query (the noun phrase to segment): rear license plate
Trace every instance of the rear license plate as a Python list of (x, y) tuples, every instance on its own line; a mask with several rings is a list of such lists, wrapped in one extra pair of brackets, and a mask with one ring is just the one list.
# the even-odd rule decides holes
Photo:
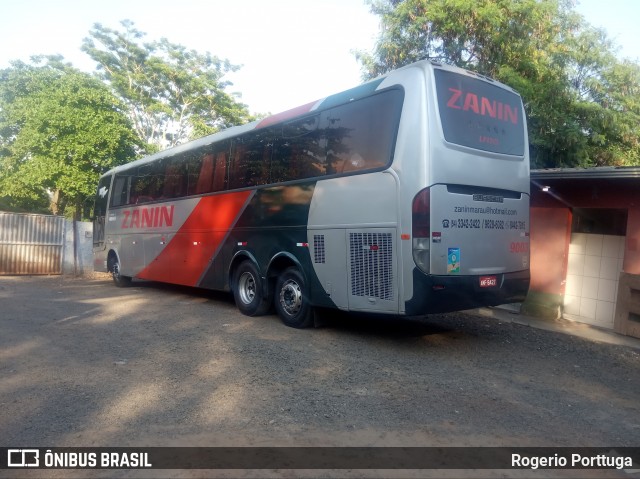
[(497, 277), (495, 276), (481, 276), (479, 280), (479, 284), (481, 288), (493, 287), (497, 286)]

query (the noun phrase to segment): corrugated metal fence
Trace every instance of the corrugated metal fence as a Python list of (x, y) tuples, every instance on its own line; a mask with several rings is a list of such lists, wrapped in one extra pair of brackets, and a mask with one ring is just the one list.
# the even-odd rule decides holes
[(65, 230), (65, 217), (28, 214), (0, 213), (0, 275), (39, 274), (62, 274), (63, 251)]

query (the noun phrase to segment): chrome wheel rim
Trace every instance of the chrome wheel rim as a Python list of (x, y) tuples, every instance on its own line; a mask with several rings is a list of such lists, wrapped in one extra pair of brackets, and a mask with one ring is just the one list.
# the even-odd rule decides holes
[(282, 309), (289, 315), (293, 316), (302, 308), (302, 292), (299, 284), (293, 280), (287, 280), (283, 285), (280, 291), (279, 300)]
[(254, 276), (248, 272), (244, 272), (240, 277), (238, 283), (238, 290), (239, 296), (241, 300), (244, 304), (251, 304), (254, 300), (256, 296), (256, 282)]

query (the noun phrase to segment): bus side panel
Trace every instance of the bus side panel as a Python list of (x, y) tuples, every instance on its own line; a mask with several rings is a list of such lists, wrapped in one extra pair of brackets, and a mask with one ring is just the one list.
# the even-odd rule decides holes
[[(112, 208), (107, 215), (105, 260), (110, 251), (115, 252), (120, 260), (120, 268), (123, 275), (134, 277), (138, 277), (148, 264), (158, 260), (168, 244), (170, 239), (182, 226), (198, 204), (199, 198), (155, 204), (138, 205), (121, 208)], [(147, 277), (146, 279), (164, 281), (159, 277)]]
[(397, 257), (397, 199), (398, 189), (395, 176), (387, 172), (380, 172), (333, 179), (318, 182), (309, 213), (308, 240), (313, 261), (312, 266), (325, 294), (341, 309), (355, 311), (398, 312), (399, 287)]
[(411, 273), (414, 266), (412, 252), (411, 230), (412, 226), (412, 213), (411, 204), (416, 193), (426, 186), (428, 174), (427, 154), (430, 138), (421, 132), (427, 131), (428, 123), (426, 100), (428, 93), (424, 68), (410, 67), (390, 74), (385, 82), (401, 85), (406, 92), (399, 126), (393, 163), (391, 167), (397, 178), (397, 200), (398, 209), (396, 214), (399, 240), (396, 247), (398, 265), (399, 313), (404, 314), (405, 301), (413, 296), (413, 279)]
[(121, 267), (120, 270), (121, 274), (128, 276), (134, 276), (145, 267), (144, 236), (143, 234), (128, 234), (122, 236), (120, 239), (120, 251), (119, 258)]
[(398, 287), (396, 250), (397, 185), (393, 175), (382, 172), (284, 186), (272, 187), (257, 190), (240, 215), (220, 250), (198, 283), (200, 287), (219, 289), (222, 283), (229, 290), (228, 277), (231, 261), (239, 254), (252, 258), (257, 264), (262, 276), (266, 277), (268, 267), (276, 256), (285, 255), (295, 258), (308, 282), (312, 305), (364, 311), (398, 312)]
[(347, 268), (346, 253), (347, 247), (345, 230), (340, 228), (321, 228), (319, 229), (310, 229), (308, 233), (310, 254), (315, 275), (318, 279), (319, 289), (318, 294), (326, 296), (340, 309), (348, 310), (348, 295)]
[[(158, 255), (148, 261), (147, 266), (135, 276), (139, 278), (191, 286), (196, 286), (205, 272), (209, 267), (214, 256), (220, 248), (228, 234), (229, 230), (236, 221), (253, 195), (253, 191), (243, 191), (239, 192), (209, 196), (200, 198), (197, 204), (182, 225), (170, 239)], [(162, 243), (161, 236), (158, 241)]]
[(222, 244), (198, 282), (199, 287), (214, 289), (230, 289), (228, 274), (233, 260), (239, 255), (255, 261), (262, 276), (266, 278), (267, 270), (273, 259), (281, 255), (292, 257), (300, 264), (307, 279), (314, 285), (315, 278), (310, 267), (309, 251), (306, 234), (310, 203), (315, 190), (315, 181), (298, 184), (264, 188), (254, 191), (229, 231), (227, 231)]

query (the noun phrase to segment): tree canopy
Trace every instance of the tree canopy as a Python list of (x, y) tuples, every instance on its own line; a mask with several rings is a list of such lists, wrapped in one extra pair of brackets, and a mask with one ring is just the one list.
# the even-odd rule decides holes
[(46, 204), (54, 214), (65, 214), (79, 218), (84, 201), (94, 195), (99, 176), (111, 167), (128, 162), (135, 158), (135, 147), (140, 144), (124, 111), (124, 106), (100, 80), (64, 64), (61, 57), (50, 57), (46, 63), (41, 57), (35, 65), (15, 61), (11, 67), (0, 71), (0, 190), (4, 205), (11, 208), (25, 208), (41, 210)]
[(143, 43), (144, 33), (136, 29), (133, 22), (126, 20), (122, 22), (123, 31), (115, 30), (96, 24), (90, 32), (90, 36), (84, 40), (82, 48), (98, 65), (100, 77), (109, 84), (126, 105), (136, 132), (147, 145), (146, 152), (152, 152), (232, 126), (245, 123), (253, 119), (250, 115), (246, 106), (238, 101), (235, 96), (224, 91), (231, 84), (223, 79), (226, 73), (236, 71), (239, 67), (208, 53), (202, 54), (170, 42), (165, 37), (159, 41)]
[(145, 153), (151, 153), (224, 128), (253, 120), (246, 106), (225, 90), (232, 84), (224, 80), (224, 75), (240, 68), (209, 53), (202, 54), (166, 40), (143, 43), (144, 33), (137, 30), (132, 22), (124, 20), (122, 32), (96, 24), (81, 47), (98, 65), (98, 74), (90, 75), (75, 69), (60, 56), (34, 57), (31, 64), (16, 60), (9, 68), (0, 71), (0, 207), (9, 210), (50, 212), (79, 218), (85, 199), (94, 196), (99, 176), (111, 167), (128, 162)]
[(529, 123), (532, 166), (538, 167), (625, 165), (640, 165), (640, 66), (635, 62), (616, 59), (614, 46), (604, 32), (591, 26), (573, 10), (569, 0), (368, 0), (372, 11), (381, 17), (381, 32), (372, 53), (360, 52), (356, 55), (362, 63), (365, 78), (371, 78), (420, 59), (431, 59), (470, 69), (495, 78), (513, 87), (522, 95)]

